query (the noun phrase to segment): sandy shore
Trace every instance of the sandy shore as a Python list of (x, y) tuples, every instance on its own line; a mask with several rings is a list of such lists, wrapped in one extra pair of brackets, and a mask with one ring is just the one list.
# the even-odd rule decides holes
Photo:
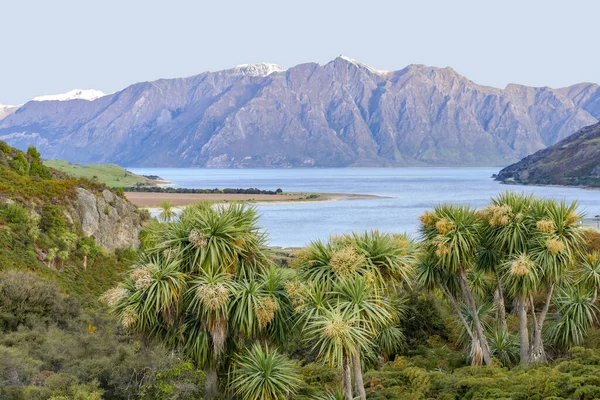
[(148, 209), (152, 212), (158, 210), (162, 202), (166, 200), (170, 201), (174, 206), (179, 207), (185, 206), (196, 202), (207, 201), (217, 203), (240, 202), (245, 202), (262, 205), (271, 204), (281, 204), (315, 202), (327, 202), (347, 200), (374, 199), (381, 196), (358, 194), (324, 193), (285, 193), (277, 195), (259, 194), (222, 194), (218, 193), (202, 194), (170, 193), (134, 192), (126, 192), (125, 194), (128, 200), (139, 207)]

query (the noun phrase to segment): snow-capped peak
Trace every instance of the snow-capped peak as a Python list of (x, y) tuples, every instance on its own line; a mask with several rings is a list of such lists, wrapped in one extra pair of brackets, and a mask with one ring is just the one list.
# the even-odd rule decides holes
[(342, 55), (338, 57), (344, 60), (357, 66), (362, 67), (368, 70), (373, 73), (381, 75), (384, 75), (389, 73), (389, 71), (382, 70), (378, 70), (373, 68), (372, 67), (361, 62), (346, 56)]
[(92, 101), (104, 96), (106, 96), (106, 94), (98, 90), (90, 89), (86, 90), (82, 89), (75, 89), (66, 93), (54, 95), (47, 95), (34, 97), (31, 101), (66, 101), (79, 99), (80, 100), (85, 100)]
[(241, 73), (244, 75), (257, 76), (267, 76), (273, 73), (278, 72), (284, 72), (285, 70), (284, 68), (276, 64), (268, 63), (259, 63), (255, 64), (245, 64), (239, 65), (234, 68), (234, 71)]
[(12, 114), (18, 110), (22, 105), (4, 105), (0, 104), (0, 120)]

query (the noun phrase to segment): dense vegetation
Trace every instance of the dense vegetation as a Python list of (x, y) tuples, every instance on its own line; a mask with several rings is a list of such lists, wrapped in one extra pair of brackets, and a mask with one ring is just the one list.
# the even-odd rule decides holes
[(597, 236), (580, 228), (576, 206), (506, 192), (481, 211), (462, 206), (442, 205), (421, 216), (423, 241), (417, 243), (404, 236), (371, 232), (333, 237), (327, 242), (316, 241), (298, 252), (288, 268), (274, 266), (258, 228), (255, 211), (241, 206), (216, 208), (203, 204), (187, 208), (178, 219), (164, 217), (146, 230), (140, 258), (126, 280), (105, 295), (105, 299), (127, 329), (156, 340), (180, 352), (206, 374), (205, 398), (213, 398), (225, 393), (245, 399), (314, 398), (327, 392), (334, 398), (593, 398), (600, 393), (596, 376), (598, 359), (596, 320), (596, 304), (600, 272), (600, 256), (594, 247)]
[(154, 186), (156, 180), (135, 174), (116, 164), (73, 164), (63, 160), (45, 160), (44, 165), (56, 170), (77, 178), (81, 178), (98, 181), (107, 186), (112, 188), (127, 187), (139, 187)]
[(193, 398), (202, 385), (203, 376), (188, 362), (164, 348), (137, 338), (124, 331), (106, 312), (98, 300), (99, 296), (121, 279), (124, 272), (136, 258), (135, 252), (129, 249), (111, 253), (96, 245), (93, 239), (84, 237), (67, 215), (75, 197), (75, 188), (83, 187), (95, 193), (107, 188), (102, 184), (85, 180), (78, 180), (43, 165), (35, 148), (21, 152), (0, 142), (0, 399), (91, 399), (108, 398), (117, 399), (144, 398), (162, 399), (177, 390), (181, 398)]
[(465, 206), (441, 205), (421, 216), (421, 240), (376, 231), (331, 237), (328, 241), (316, 241), (280, 260), (271, 252), (254, 209), (239, 205), (215, 208), (204, 203), (186, 208), (179, 217), (167, 206), (158, 220), (152, 220), (142, 234), (142, 249), (109, 253), (84, 236), (64, 217), (75, 187), (82, 185), (93, 191), (105, 188), (93, 182), (76, 181), (37, 164), (39, 156), (33, 148), (25, 154), (6, 147), (0, 177), (0, 399), (189, 399), (225, 397), (247, 399), (346, 399), (356, 397), (374, 399), (592, 399), (600, 397), (600, 331), (597, 327), (597, 295), (600, 282), (600, 234), (580, 228), (576, 205), (508, 193), (498, 196), (485, 209), (475, 210)]

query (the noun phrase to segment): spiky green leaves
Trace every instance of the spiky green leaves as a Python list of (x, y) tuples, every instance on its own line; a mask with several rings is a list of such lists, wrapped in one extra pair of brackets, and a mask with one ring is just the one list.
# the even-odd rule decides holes
[(344, 361), (356, 353), (360, 349), (365, 349), (371, 346), (371, 336), (364, 326), (359, 317), (348, 311), (344, 311), (339, 307), (330, 307), (323, 309), (321, 313), (316, 315), (308, 321), (305, 331), (305, 338), (306, 342), (312, 344), (312, 349), (315, 350), (320, 358), (331, 366), (341, 367)]
[(233, 377), (229, 385), (234, 394), (244, 400), (284, 400), (295, 394), (301, 381), (298, 370), (295, 363), (287, 359), (274, 349), (267, 346), (263, 347), (255, 343), (235, 359)]

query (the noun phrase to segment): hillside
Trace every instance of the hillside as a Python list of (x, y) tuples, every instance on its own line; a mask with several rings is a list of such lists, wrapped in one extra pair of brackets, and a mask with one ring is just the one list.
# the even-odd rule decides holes
[[(75, 179), (41, 164), (39, 153), (32, 147), (25, 154), (0, 142), (0, 399), (14, 400), (27, 399), (112, 399), (167, 398), (164, 393), (183, 387), (179, 392), (191, 393), (189, 398), (198, 398), (196, 386), (201, 384), (202, 375), (175, 354), (156, 344), (144, 343), (126, 332), (109, 316), (99, 300), (99, 296), (121, 279), (136, 259), (136, 252), (131, 248), (136, 245), (142, 217), (133, 206), (100, 183)], [(110, 236), (120, 236), (121, 242), (109, 241)]]
[(77, 178), (83, 178), (92, 180), (96, 180), (111, 188), (145, 186), (155, 186), (155, 181), (140, 175), (135, 174), (126, 170), (126, 169), (115, 164), (73, 164), (63, 160), (45, 160), (44, 164), (51, 168), (60, 171)]
[(547, 149), (541, 150), (501, 170), (495, 179), (508, 183), (531, 184), (572, 185), (600, 187), (600, 123), (584, 128)]
[(412, 65), (398, 71), (380, 71), (341, 55), (327, 64), (305, 63), (287, 69), (271, 64), (242, 65), (229, 70), (202, 73), (191, 77), (138, 83), (112, 94), (79, 97), (55, 96), (45, 101), (30, 101), (0, 121), (0, 139), (22, 149), (34, 144), (48, 157), (78, 163), (114, 163), (133, 166), (208, 167), (319, 167), (441, 165), (506, 165), (557, 142), (583, 127), (597, 122), (600, 115), (600, 90), (597, 84), (584, 83), (561, 89), (537, 88), (511, 84), (502, 89), (478, 85), (451, 69)]
[(111, 251), (139, 246), (138, 237), (145, 215), (125, 199), (116, 194), (100, 183), (88, 180), (77, 179), (42, 165), (39, 151), (32, 147), (25, 153), (0, 142), (0, 249), (0, 269), (21, 266), (47, 268), (56, 266), (58, 259), (62, 267), (74, 257), (79, 258), (91, 251)]

